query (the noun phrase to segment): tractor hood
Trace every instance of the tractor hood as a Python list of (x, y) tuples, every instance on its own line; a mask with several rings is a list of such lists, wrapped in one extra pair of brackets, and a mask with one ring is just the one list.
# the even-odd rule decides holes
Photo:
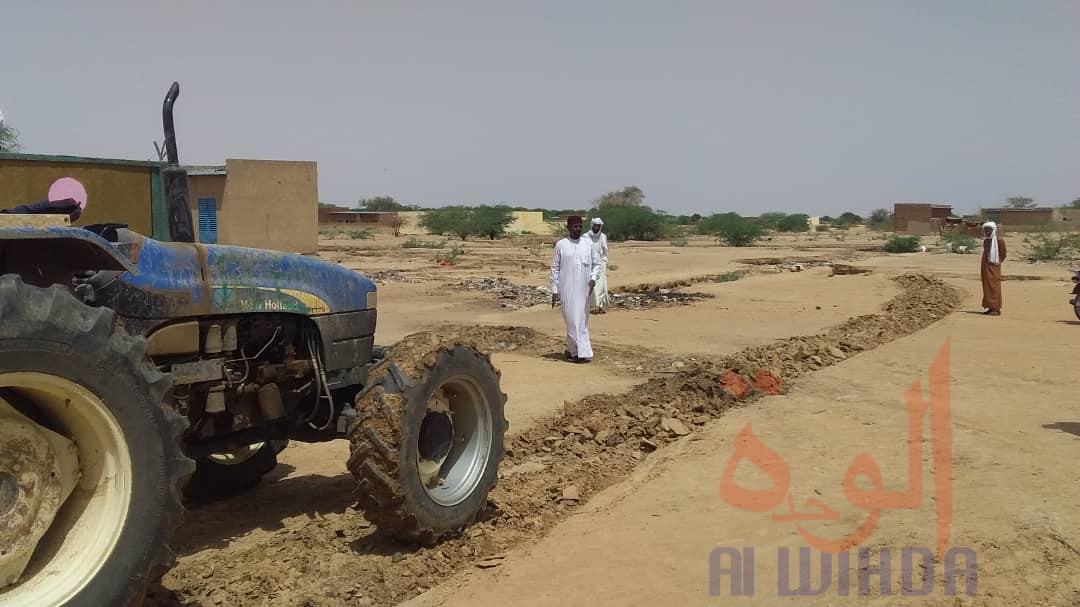
[(125, 272), (120, 281), (154, 299), (156, 305), (137, 306), (124, 312), (131, 316), (147, 318), (203, 314), (224, 314), (274, 311), (316, 315), (372, 309), (376, 307), (376, 286), (372, 280), (336, 264), (296, 254), (233, 246), (162, 242), (147, 238), (140, 238), (129, 247), (123, 247), (138, 271), (137, 276)]

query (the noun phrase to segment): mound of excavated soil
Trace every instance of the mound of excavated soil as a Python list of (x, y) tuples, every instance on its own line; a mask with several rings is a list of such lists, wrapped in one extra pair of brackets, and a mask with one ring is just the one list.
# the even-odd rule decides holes
[[(642, 378), (644, 383), (623, 395), (597, 394), (567, 405), (558, 415), (542, 420), (509, 442), (499, 481), (481, 521), (460, 537), (427, 550), (396, 545), (382, 538), (354, 511), (303, 516), (309, 496), (296, 495), (298, 517), (265, 521), (285, 528), (218, 548), (184, 555), (152, 599), (154, 604), (315, 606), (390, 605), (422, 593), (464, 566), (497, 567), (499, 555), (511, 547), (536, 538), (596, 492), (624, 478), (649, 453), (689, 433), (730, 407), (754, 401), (764, 393), (752, 386), (739, 400), (720, 384), (731, 370), (748, 384), (762, 368), (778, 378), (785, 389), (800, 375), (924, 328), (952, 311), (959, 304), (959, 293), (941, 281), (908, 274), (897, 279), (902, 292), (887, 303), (881, 313), (856, 317), (820, 335), (790, 338), (765, 346), (749, 348), (723, 360), (690, 365), (671, 375)], [(463, 330), (455, 335), (419, 334), (396, 346), (395, 359), (404, 366), (418, 365), (443, 344), (469, 343), (486, 351), (535, 348), (532, 342), (545, 340), (528, 329), (499, 327)], [(237, 499), (233, 516), (259, 519), (259, 504)]]

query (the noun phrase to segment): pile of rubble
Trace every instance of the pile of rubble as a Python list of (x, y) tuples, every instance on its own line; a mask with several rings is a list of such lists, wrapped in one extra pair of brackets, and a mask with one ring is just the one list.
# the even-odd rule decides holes
[(378, 284), (385, 284), (391, 282), (414, 283), (419, 282), (419, 279), (407, 277), (401, 270), (386, 270), (372, 273), (369, 278)]
[[(466, 291), (478, 291), (493, 294), (500, 302), (501, 308), (518, 309), (551, 302), (551, 291), (546, 287), (515, 284), (502, 277), (484, 277), (451, 284), (451, 288)], [(709, 294), (683, 292), (668, 288), (639, 288), (634, 290), (609, 292), (609, 308), (618, 309), (641, 309), (662, 306), (685, 305), (713, 297)]]
[(638, 309), (660, 306), (685, 305), (713, 297), (713, 295), (702, 293), (689, 293), (663, 288), (658, 289), (623, 292), (613, 292), (609, 294), (611, 308)]
[(486, 277), (478, 279), (470, 280), (448, 285), (452, 288), (467, 291), (480, 291), (493, 294), (499, 299), (503, 308), (517, 309), (550, 302), (552, 294), (548, 288), (543, 287), (515, 284), (502, 277)]
[(748, 265), (755, 266), (762, 268), (759, 272), (770, 270), (776, 272), (800, 272), (810, 268), (825, 266), (832, 266), (833, 264), (829, 259), (818, 257), (786, 257), (782, 258), (774, 257), (763, 257), (759, 258), (738, 259), (737, 262)]

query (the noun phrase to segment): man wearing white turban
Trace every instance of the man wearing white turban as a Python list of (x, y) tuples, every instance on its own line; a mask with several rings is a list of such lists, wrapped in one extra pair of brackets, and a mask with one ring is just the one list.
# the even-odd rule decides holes
[(1004, 240), (998, 236), (996, 222), (988, 221), (981, 225), (985, 236), (981, 264), (981, 278), (983, 295), (982, 306), (987, 310), (983, 313), (987, 315), (1000, 316), (1002, 303), (1001, 278), (1001, 263), (1006, 259), (1006, 249)]
[(598, 258), (600, 265), (600, 272), (591, 296), (591, 309), (600, 315), (606, 313), (605, 309), (609, 299), (607, 282), (608, 246), (606, 235), (602, 230), (603, 220), (597, 217), (592, 219), (589, 235), (592, 245), (594, 256)]

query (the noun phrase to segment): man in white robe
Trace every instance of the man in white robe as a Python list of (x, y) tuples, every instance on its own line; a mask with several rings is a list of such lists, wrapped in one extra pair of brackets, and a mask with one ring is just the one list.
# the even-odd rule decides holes
[(567, 219), (568, 236), (558, 241), (555, 245), (550, 274), (550, 282), (553, 306), (560, 300), (567, 334), (567, 348), (564, 354), (568, 360), (578, 363), (590, 362), (593, 355), (588, 329), (589, 312), (591, 301), (591, 291), (595, 285), (600, 271), (599, 259), (593, 252), (593, 246), (590, 238), (582, 238), (582, 217), (573, 216)]
[(609, 299), (607, 281), (608, 249), (606, 234), (602, 232), (603, 222), (599, 217), (593, 219), (591, 223), (592, 227), (588, 235), (593, 244), (594, 255), (599, 258), (600, 266), (600, 272), (592, 293), (591, 309), (597, 313), (604, 314)]

